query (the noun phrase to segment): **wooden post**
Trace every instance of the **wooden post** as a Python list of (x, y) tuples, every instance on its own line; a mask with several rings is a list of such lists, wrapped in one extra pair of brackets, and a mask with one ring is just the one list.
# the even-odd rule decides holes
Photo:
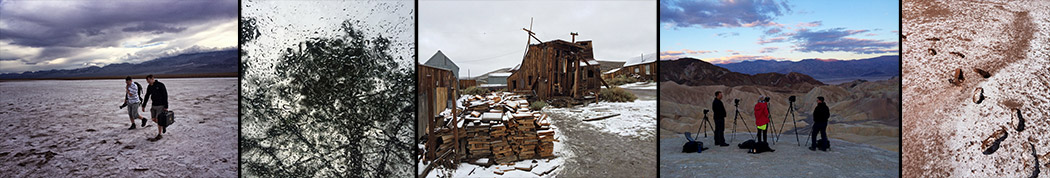
[(580, 67), (579, 63), (580, 63), (579, 59), (580, 58), (575, 55), (571, 57), (577, 60), (571, 60), (573, 65), (575, 66), (574, 73), (573, 86), (572, 95), (574, 99), (579, 98), (577, 91), (578, 91), (579, 85), (579, 71)]
[[(459, 131), (460, 129), (458, 124), (459, 122), (459, 116), (456, 107), (452, 107), (452, 115), (453, 119), (452, 122), (453, 140), (455, 148), (455, 157), (454, 161), (457, 165), (460, 161), (461, 157), (465, 156), (460, 140), (460, 135)], [(446, 78), (446, 84), (451, 84), (450, 79), (454, 78), (453, 75), (448, 75), (444, 78)], [(454, 93), (454, 91), (450, 93)]]
[[(427, 142), (425, 146), (427, 150), (426, 157), (428, 161), (434, 160), (437, 156), (435, 152), (437, 149), (435, 131), (435, 119), (432, 114), (433, 112), (433, 107), (428, 104), (426, 107), (426, 112), (424, 113), (427, 118)], [(432, 81), (433, 77), (430, 70), (420, 70), (424, 72), (418, 75), (424, 76), (426, 80), (418, 82), (422, 85), (421, 89), (426, 97), (426, 102), (433, 103), (433, 91), (431, 90), (432, 86), (426, 81)], [(417, 67), (417, 70), (425, 68)]]

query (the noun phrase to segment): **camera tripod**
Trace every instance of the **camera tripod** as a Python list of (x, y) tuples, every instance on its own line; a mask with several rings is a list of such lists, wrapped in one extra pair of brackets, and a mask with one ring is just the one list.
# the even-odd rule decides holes
[[(796, 137), (796, 141), (800, 147), (801, 143), (798, 134), (797, 121), (795, 117), (795, 110), (793, 105), (794, 101), (794, 97), (793, 95), (789, 101), (789, 106), (788, 110), (785, 114), (785, 118), (782, 122), (780, 130), (782, 131), (784, 126), (786, 125), (787, 116), (790, 114), (792, 119)], [(774, 138), (775, 142), (779, 140), (779, 138), (782, 133), (783, 132), (778, 132)]]
[(696, 136), (694, 139), (695, 141), (698, 137), (699, 139), (699, 133), (702, 131), (704, 134), (704, 138), (706, 138), (709, 136), (708, 135), (705, 129), (704, 131), (705, 125), (708, 129), (713, 130), (714, 130), (710, 120), (709, 121), (708, 114), (707, 116), (709, 110), (705, 109), (704, 111), (704, 115), (699, 128)]
[[(751, 132), (749, 128), (753, 126), (747, 124), (745, 119), (744, 119), (740, 116), (739, 115), (739, 100), (738, 98), (734, 105), (735, 109), (735, 112), (733, 122), (733, 133), (738, 133), (736, 132), (737, 124), (737, 120), (739, 120), (744, 123), (745, 127), (745, 130), (746, 128), (748, 132)], [(731, 138), (729, 142), (732, 142), (737, 134), (734, 134)], [(752, 138), (752, 139), (756, 139), (755, 135), (749, 134)]]
[[(768, 133), (774, 133), (774, 142), (770, 143), (771, 145), (775, 145), (776, 141), (775, 134), (776, 134), (778, 129), (776, 129), (775, 124), (772, 120), (771, 114), (767, 114), (767, 118), (770, 118), (770, 121), (768, 122), (767, 131), (765, 135), (763, 136), (766, 136), (768, 141)], [(769, 109), (767, 106), (766, 111), (766, 113), (769, 113)]]

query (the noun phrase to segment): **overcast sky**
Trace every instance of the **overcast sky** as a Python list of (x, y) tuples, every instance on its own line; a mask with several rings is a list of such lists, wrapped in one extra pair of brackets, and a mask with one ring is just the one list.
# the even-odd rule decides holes
[(522, 28), (529, 28), (530, 18), (534, 20), (532, 28), (538, 38), (544, 41), (559, 39), (571, 41), (570, 32), (578, 32), (577, 40), (592, 40), (596, 59), (608, 61), (624, 61), (644, 55), (656, 55), (656, 12), (657, 2), (652, 0), (626, 1), (435, 1), (421, 0), (419, 4), (419, 62), (423, 63), (440, 50), (460, 67), (460, 76), (472, 76), (477, 76), (496, 69), (513, 67), (521, 62), (526, 46), (528, 36)]
[(201, 1), (197, 0), (181, 1), (160, 0), (140, 1), (119, 1), (0, 1), (0, 73), (4, 73), (59, 69), (68, 69), (127, 62), (136, 63), (177, 54), (225, 49), (237, 49), (237, 0)]
[(715, 63), (730, 63), (751, 60), (785, 60), (796, 61), (804, 59), (836, 59), (843, 60), (869, 58), (885, 55), (899, 55), (899, 1), (803, 1), (747, 0), (725, 1), (707, 0), (689, 1), (663, 0), (660, 5), (661, 59), (676, 59), (682, 57), (692, 57)]

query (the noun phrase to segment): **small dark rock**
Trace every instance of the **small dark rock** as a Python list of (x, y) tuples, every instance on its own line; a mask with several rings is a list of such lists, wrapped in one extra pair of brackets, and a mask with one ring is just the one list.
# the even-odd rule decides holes
[(1015, 130), (1019, 132), (1024, 131), (1025, 124), (1025, 120), (1023, 117), (1022, 113), (1019, 109), (1015, 109), (1017, 120), (1018, 118), (1018, 124)]
[(985, 98), (983, 94), (983, 88), (979, 87), (977, 87), (974, 92), (972, 99), (975, 104), (980, 104), (983, 100)]
[(97, 130), (93, 129), (88, 129), (85, 131), (90, 132), (94, 132)]
[(1005, 128), (1000, 128), (1002, 129), (998, 130), (991, 135), (982, 142), (982, 149), (985, 151), (981, 152), (986, 155), (989, 155), (997, 151), (1000, 147), (1001, 142), (1005, 140), (1007, 138), (1008, 134)]
[(981, 69), (974, 68), (973, 70), (974, 72), (979, 74), (982, 78), (988, 78), (992, 75), (990, 73)]
[(1030, 143), (1029, 143), (1032, 150), (1032, 156), (1035, 157), (1035, 165), (1033, 166), (1035, 169), (1031, 175), (1028, 177), (1033, 178), (1037, 178), (1040, 173), (1041, 172), (1039, 168), (1041, 167), (1040, 165), (1039, 158), (1036, 152), (1036, 150), (1034, 144)]
[(124, 146), (123, 149), (133, 149), (137, 146), (131, 145), (126, 145), (128, 146)]
[(961, 69), (955, 69), (950, 79), (949, 80), (950, 83), (954, 85), (960, 85), (965, 79), (964, 77)]
[(928, 48), (929, 53), (932, 55), (937, 55), (937, 53), (935, 49), (930, 48), (929, 50)]

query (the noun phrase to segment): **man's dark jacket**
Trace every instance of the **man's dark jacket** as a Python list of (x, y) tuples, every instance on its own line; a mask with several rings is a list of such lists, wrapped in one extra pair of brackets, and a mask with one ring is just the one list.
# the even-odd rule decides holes
[(818, 103), (817, 107), (814, 110), (814, 121), (817, 123), (827, 123), (830, 116), (829, 110), (828, 106), (824, 103)]
[(142, 100), (142, 107), (145, 107), (147, 102), (152, 96), (153, 100), (152, 106), (164, 106), (166, 109), (168, 106), (168, 94), (164, 84), (158, 81), (154, 81), (153, 83), (147, 87), (147, 91), (144, 100)]
[(726, 116), (726, 112), (722, 102), (720, 100), (716, 99), (713, 102), (714, 119), (715, 118), (725, 118)]

